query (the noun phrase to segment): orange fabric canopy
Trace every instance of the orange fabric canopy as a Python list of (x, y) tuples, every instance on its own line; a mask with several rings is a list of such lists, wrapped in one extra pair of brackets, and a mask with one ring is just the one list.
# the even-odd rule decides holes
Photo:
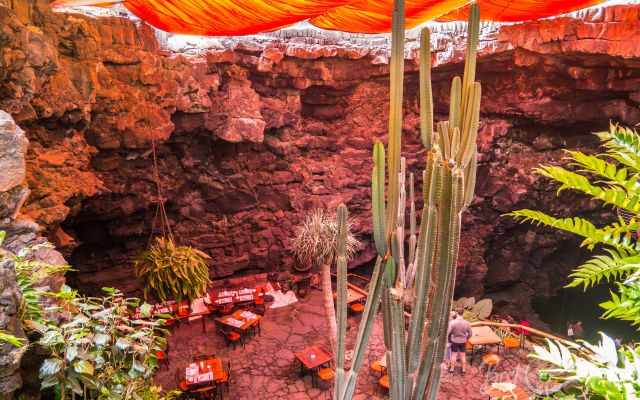
[[(349, 32), (368, 33), (386, 32), (390, 30), (393, 0), (54, 0), (53, 6), (124, 4), (132, 13), (156, 27), (169, 32), (213, 36), (243, 35), (275, 30), (306, 19), (319, 28)], [(601, 3), (606, 0), (478, 0), (482, 20), (497, 21), (521, 21), (542, 18), (560, 14)], [(411, 28), (427, 21), (437, 19), (443, 21), (466, 20), (469, 0), (405, 0), (406, 27)]]

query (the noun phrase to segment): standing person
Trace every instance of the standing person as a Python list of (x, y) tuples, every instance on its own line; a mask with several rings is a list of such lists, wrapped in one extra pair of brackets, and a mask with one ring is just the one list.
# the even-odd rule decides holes
[[(447, 342), (445, 352), (445, 361), (446, 363), (450, 363), (451, 355), (451, 345), (448, 339)], [(451, 321), (453, 321), (457, 315), (456, 311), (451, 311), (449, 321), (449, 326), (451, 325)]]
[(573, 341), (575, 338), (574, 325), (572, 321), (568, 321), (567, 324), (567, 336), (570, 341)]
[(573, 328), (574, 338), (578, 339), (582, 339), (584, 334), (584, 330), (582, 326), (582, 322), (577, 320), (573, 326)]
[(466, 356), (465, 352), (466, 348), (466, 343), (472, 335), (470, 323), (463, 318), (461, 310), (456, 310), (454, 319), (450, 322), (447, 335), (451, 350), (451, 358), (449, 372), (454, 372), (457, 361), (457, 357), (459, 356), (461, 360), (463, 375), (466, 371)]

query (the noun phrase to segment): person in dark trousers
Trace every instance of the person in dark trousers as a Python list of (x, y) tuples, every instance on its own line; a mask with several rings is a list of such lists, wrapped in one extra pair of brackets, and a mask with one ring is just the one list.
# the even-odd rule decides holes
[(447, 335), (451, 350), (451, 357), (449, 369), (449, 372), (454, 372), (457, 362), (458, 355), (461, 359), (462, 371), (463, 375), (466, 371), (466, 359), (465, 352), (466, 343), (472, 335), (470, 323), (463, 318), (461, 310), (456, 310), (455, 317), (450, 323)]

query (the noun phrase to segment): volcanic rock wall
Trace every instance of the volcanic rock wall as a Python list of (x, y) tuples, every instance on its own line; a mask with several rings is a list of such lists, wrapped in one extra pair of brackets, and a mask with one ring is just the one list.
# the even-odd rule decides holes
[[(214, 277), (255, 270), (287, 270), (294, 264), (289, 241), (306, 212), (317, 207), (334, 208), (343, 201), (354, 218), (354, 230), (367, 245), (352, 265), (362, 265), (373, 259), (369, 202), (372, 140), (385, 140), (388, 104), (388, 49), (384, 38), (321, 36), (287, 38), (283, 35), (219, 41), (210, 49), (161, 50), (150, 26), (121, 18), (92, 18), (76, 14), (53, 14), (41, 0), (36, 0), (22, 20), (8, 7), (0, 7), (0, 108), (12, 114), (28, 135), (27, 180), (31, 193), (22, 210), (22, 217), (33, 219), (68, 256), (78, 273), (71, 275), (72, 283), (88, 292), (103, 286), (116, 286), (133, 293), (139, 288), (129, 260), (147, 246), (157, 205), (151, 143), (156, 142), (160, 179), (172, 228), (180, 243), (193, 245), (212, 255), (211, 272)], [(556, 202), (554, 188), (531, 172), (539, 163), (559, 161), (563, 148), (595, 149), (593, 131), (606, 128), (610, 120), (632, 125), (640, 122), (640, 47), (629, 37), (640, 37), (640, 6), (618, 6), (585, 13), (580, 19), (564, 18), (499, 27), (484, 26), (478, 76), (483, 86), (479, 173), (476, 199), (464, 218), (458, 285), (459, 294), (476, 295), (491, 294), (502, 308), (521, 314), (531, 313), (531, 298), (548, 296), (565, 282), (566, 272), (584, 257), (576, 238), (511, 222), (500, 215), (520, 207), (540, 208), (563, 215), (578, 213), (604, 219), (611, 217), (581, 197), (566, 195)], [(447, 110), (450, 78), (462, 72), (463, 32), (452, 30), (434, 34), (434, 93), (440, 118)], [(408, 44), (403, 152), (412, 171), (420, 171), (423, 163), (419, 145), (416, 40)]]

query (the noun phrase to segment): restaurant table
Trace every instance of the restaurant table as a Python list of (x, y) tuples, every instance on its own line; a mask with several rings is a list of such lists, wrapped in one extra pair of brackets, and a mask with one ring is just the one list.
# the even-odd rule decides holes
[[(317, 368), (331, 361), (333, 357), (328, 353), (318, 346), (311, 346), (299, 352), (294, 353), (294, 355), (299, 361), (301, 365), (301, 376), (304, 376), (305, 369), (312, 371)], [(315, 374), (312, 374), (312, 385), (315, 386)]]
[(259, 323), (262, 317), (259, 315), (246, 310), (238, 310), (232, 314), (214, 319), (219, 323), (228, 326), (243, 333), (253, 326)]
[(497, 335), (493, 329), (487, 326), (472, 326), (472, 336), (468, 339), (468, 343), (472, 346), (471, 363), (473, 362), (473, 358), (475, 354), (475, 350), (476, 346), (497, 345), (502, 344), (502, 339)]
[(490, 388), (486, 390), (486, 394), (488, 395), (491, 400), (495, 399), (510, 400), (528, 400), (529, 396), (526, 391), (522, 387), (516, 386), (513, 391), (505, 391), (499, 390), (495, 388)]
[(220, 358), (213, 357), (203, 360), (195, 361), (185, 368), (184, 383), (185, 383), (186, 391), (211, 391), (216, 390), (216, 384), (224, 382), (227, 380), (227, 376)]
[[(224, 306), (230, 304), (246, 303), (253, 302), (255, 293), (258, 289), (254, 287), (255, 288), (231, 289), (223, 289), (209, 292), (205, 302), (216, 307)], [(264, 296), (264, 290), (260, 290), (259, 296)]]

